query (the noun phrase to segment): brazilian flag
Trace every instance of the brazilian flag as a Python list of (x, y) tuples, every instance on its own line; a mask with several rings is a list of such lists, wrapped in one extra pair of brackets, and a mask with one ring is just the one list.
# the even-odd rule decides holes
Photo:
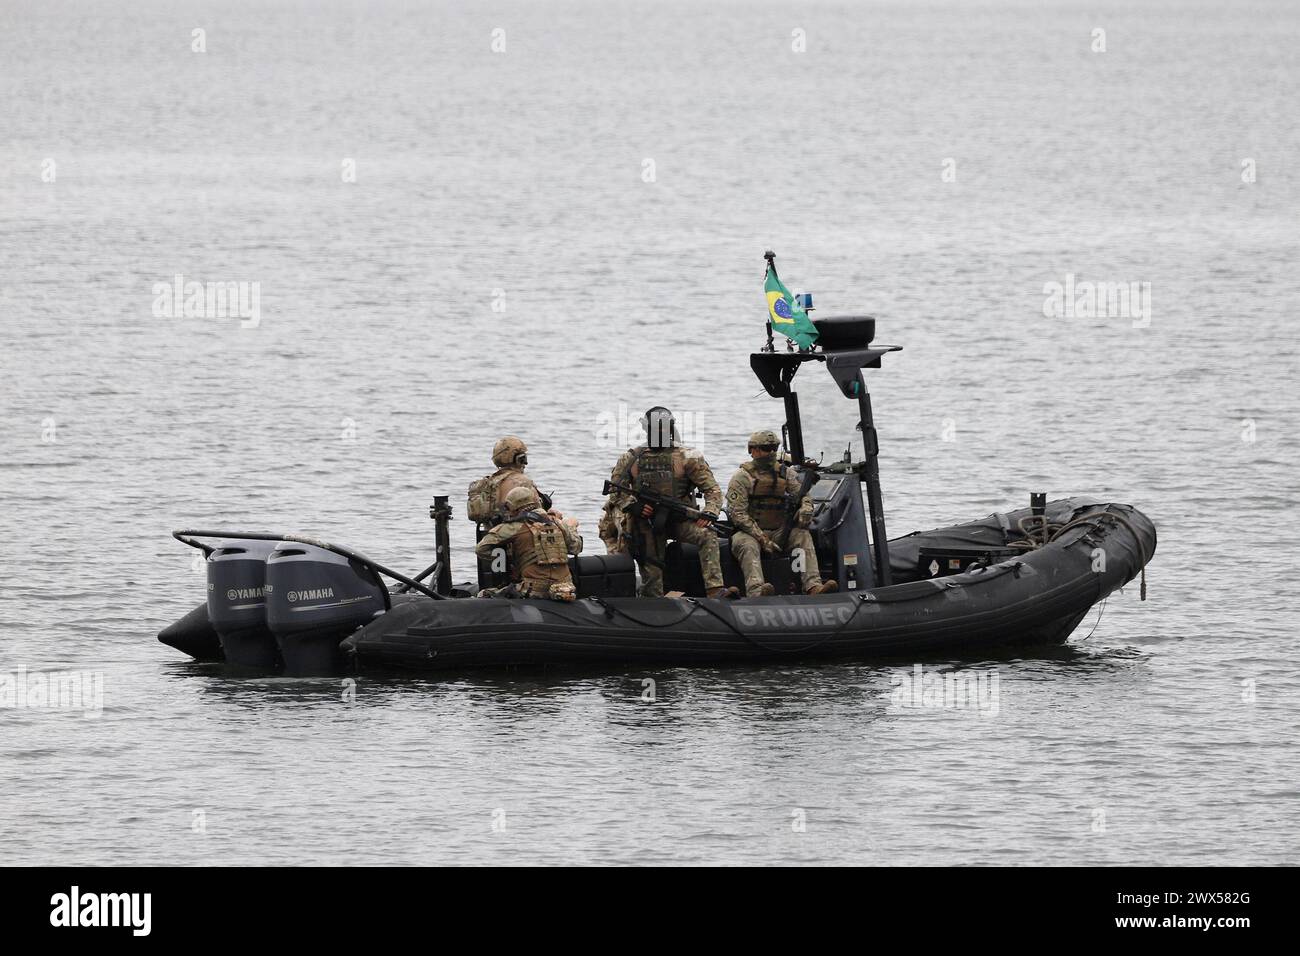
[(794, 298), (778, 277), (774, 262), (769, 259), (765, 284), (765, 289), (770, 320), (774, 330), (790, 338), (801, 349), (807, 349), (815, 343), (818, 337), (818, 331), (804, 309), (796, 303)]

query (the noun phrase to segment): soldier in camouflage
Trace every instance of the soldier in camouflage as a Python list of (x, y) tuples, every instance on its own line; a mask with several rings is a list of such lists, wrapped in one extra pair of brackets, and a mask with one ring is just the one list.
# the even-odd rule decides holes
[(815, 595), (837, 590), (837, 581), (821, 581), (812, 535), (808, 532), (813, 506), (808, 496), (800, 503), (792, 522), (788, 521), (790, 505), (799, 491), (800, 482), (795, 473), (777, 458), (778, 438), (772, 430), (760, 430), (750, 436), (748, 448), (752, 460), (742, 464), (730, 480), (727, 495), (728, 515), (739, 530), (732, 537), (731, 550), (743, 570), (747, 597), (774, 595), (774, 587), (764, 580), (761, 553), (799, 555), (802, 559), (802, 586), (805, 594)]
[(577, 532), (577, 519), (561, 519), (556, 513), (543, 511), (539, 496), (529, 488), (520, 486), (510, 491), (505, 498), (505, 520), (491, 528), (480, 540), (475, 549), (479, 558), (491, 561), (497, 548), (505, 549), (512, 584), (500, 589), (484, 589), (478, 596), (540, 598), (568, 602), (575, 600), (576, 593), (568, 563), (569, 556), (580, 554), (583, 541)]
[[(664, 594), (663, 564), (669, 539), (695, 544), (698, 549), (706, 592), (709, 597), (738, 597), (738, 589), (724, 586), (717, 535), (707, 521), (670, 518), (662, 533), (656, 533), (651, 523), (655, 508), (637, 502), (630, 494), (615, 492), (607, 502), (600, 532), (609, 547), (609, 536), (616, 538), (621, 551), (630, 550), (636, 558), (642, 578), (641, 597), (658, 597)], [(611, 473), (611, 481), (678, 500), (694, 509), (696, 490), (705, 498), (703, 512), (716, 517), (722, 509), (722, 492), (708, 464), (698, 451), (680, 445), (670, 410), (658, 406), (646, 412), (647, 443), (621, 454)]]
[(498, 470), (470, 484), (468, 492), (467, 516), (481, 527), (496, 524), (503, 515), (503, 508), (506, 497), (513, 489), (523, 487), (544, 500), (533, 482), (524, 472), (527, 462), (527, 447), (521, 439), (515, 436), (505, 436), (497, 441), (493, 450), (492, 461)]

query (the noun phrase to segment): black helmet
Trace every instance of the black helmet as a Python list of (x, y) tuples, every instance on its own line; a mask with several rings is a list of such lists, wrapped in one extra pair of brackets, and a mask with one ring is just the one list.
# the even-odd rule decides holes
[(642, 424), (646, 431), (647, 446), (652, 449), (665, 449), (673, 446), (678, 436), (675, 426), (675, 421), (671, 411), (663, 406), (656, 406), (647, 410), (642, 420)]

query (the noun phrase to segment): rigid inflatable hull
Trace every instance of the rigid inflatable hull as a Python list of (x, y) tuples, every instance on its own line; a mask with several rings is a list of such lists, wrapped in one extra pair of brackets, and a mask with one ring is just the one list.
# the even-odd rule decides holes
[[(588, 598), (570, 604), (529, 600), (422, 600), (397, 607), (349, 637), (342, 646), (360, 667), (442, 670), (548, 664), (625, 664), (684, 665), (782, 659), (855, 658), (888, 659), (945, 653), (960, 656), (998, 647), (1063, 642), (1094, 605), (1135, 577), (1156, 550), (1154, 525), (1132, 506), (1067, 499), (1049, 504), (1047, 517), (1058, 524), (1081, 521), (1048, 544), (986, 568), (861, 592), (816, 596), (783, 596), (732, 601), (697, 598)], [(1004, 545), (1018, 536), (1015, 529), (1025, 510), (891, 541), (891, 565), (915, 570), (919, 548), (940, 543)]]

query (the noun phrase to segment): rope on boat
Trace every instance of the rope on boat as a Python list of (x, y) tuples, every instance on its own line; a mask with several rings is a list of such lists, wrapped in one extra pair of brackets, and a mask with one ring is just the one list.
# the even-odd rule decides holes
[(1109, 511), (1102, 511), (1086, 515), (1063, 524), (1050, 523), (1044, 515), (1030, 515), (1017, 520), (1018, 529), (1024, 536), (1023, 540), (1008, 542), (1007, 547), (1028, 550), (1037, 550), (1053, 542), (1067, 531), (1075, 527), (1100, 524), (1102, 519), (1109, 519), (1123, 525), (1133, 535), (1140, 562), (1140, 599), (1144, 602), (1147, 598), (1146, 564), (1148, 560), (1141, 535), (1125, 515)]
[(691, 601), (693, 605), (689, 611), (677, 620), (671, 622), (660, 624), (653, 623), (639, 619), (620, 608), (612, 606), (600, 598), (594, 596), (587, 599), (605, 609), (607, 615), (619, 614), (636, 624), (643, 627), (659, 629), (678, 626), (692, 616), (700, 606)]
[(1102, 619), (1108, 598), (1105, 598), (1100, 604), (1098, 617), (1093, 627), (1087, 636), (1082, 640), (1086, 641), (1090, 639), (1096, 632)]

